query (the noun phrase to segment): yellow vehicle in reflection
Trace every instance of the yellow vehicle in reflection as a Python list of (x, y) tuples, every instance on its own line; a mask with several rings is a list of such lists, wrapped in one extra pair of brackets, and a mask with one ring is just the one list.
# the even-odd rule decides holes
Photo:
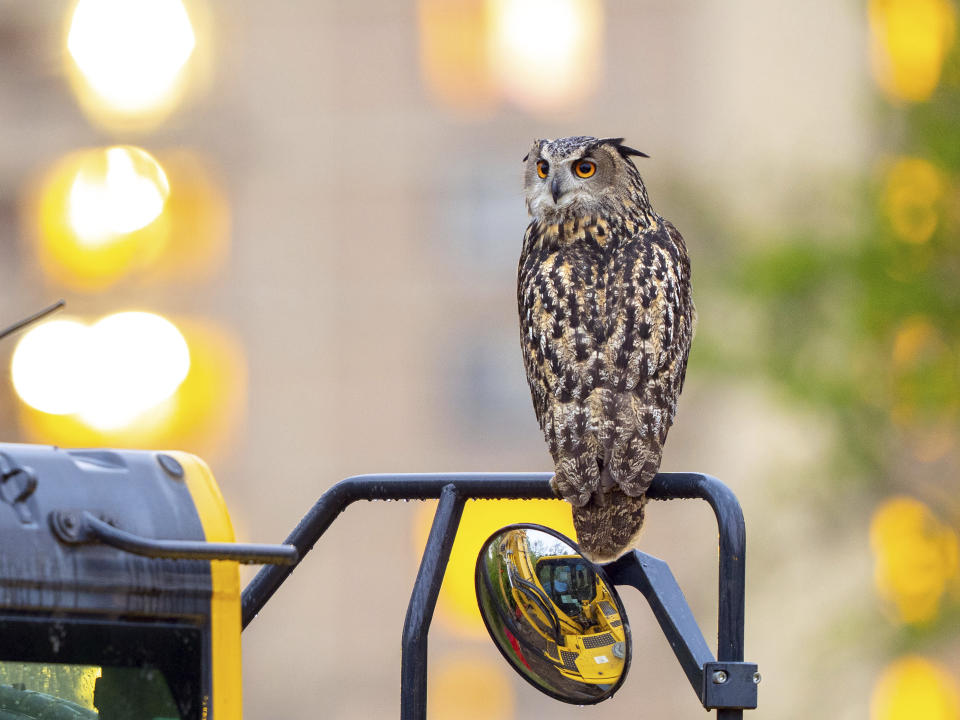
[(526, 620), (525, 625), (536, 631), (544, 641), (542, 654), (564, 677), (581, 682), (600, 685), (614, 683), (623, 673), (625, 660), (625, 631), (616, 603), (590, 563), (579, 555), (541, 555), (530, 545), (528, 532), (511, 532), (505, 539), (502, 551), (506, 559), (506, 577), (501, 575), (501, 591), (505, 597), (512, 597), (518, 613)]

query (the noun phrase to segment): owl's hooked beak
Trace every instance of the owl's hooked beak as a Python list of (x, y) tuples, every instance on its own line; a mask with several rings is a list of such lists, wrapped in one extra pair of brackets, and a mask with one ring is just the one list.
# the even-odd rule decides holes
[(555, 204), (557, 203), (559, 198), (562, 193), (560, 182), (560, 178), (556, 176), (552, 180), (550, 185), (552, 197)]

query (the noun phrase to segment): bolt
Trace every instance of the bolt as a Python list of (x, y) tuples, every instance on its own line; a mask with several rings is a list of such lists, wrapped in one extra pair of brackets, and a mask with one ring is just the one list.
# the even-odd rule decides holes
[(758, 671), (753, 674), (753, 682), (758, 685), (761, 681), (761, 675)]
[(172, 477), (178, 479), (183, 479), (184, 475), (184, 470), (181, 464), (172, 456), (164, 454), (159, 454), (156, 459), (162, 468)]
[(75, 526), (76, 522), (74, 516), (68, 513), (62, 516), (62, 523), (63, 527), (67, 530), (73, 530)]
[(726, 671), (722, 670), (717, 670), (712, 674), (712, 679), (715, 684), (724, 684), (728, 679), (728, 675)]

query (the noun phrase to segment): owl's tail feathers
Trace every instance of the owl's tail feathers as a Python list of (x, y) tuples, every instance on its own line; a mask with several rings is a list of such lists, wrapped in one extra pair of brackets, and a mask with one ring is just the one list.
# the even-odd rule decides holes
[(595, 563), (603, 563), (611, 561), (622, 555), (633, 547), (639, 538), (644, 519), (644, 512), (646, 501), (645, 495), (631, 497), (615, 486), (607, 492), (594, 493), (589, 502), (582, 506), (573, 508), (573, 520), (578, 542), (585, 557)]

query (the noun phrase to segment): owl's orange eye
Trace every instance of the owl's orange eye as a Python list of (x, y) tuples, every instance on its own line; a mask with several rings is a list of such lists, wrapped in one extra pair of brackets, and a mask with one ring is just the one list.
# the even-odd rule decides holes
[(545, 160), (541, 160), (537, 162), (537, 172), (539, 177), (543, 179), (547, 177), (549, 170), (549, 165)]
[(596, 165), (593, 161), (587, 160), (581, 160), (575, 163), (574, 170), (576, 175), (581, 178), (590, 178), (596, 171)]

